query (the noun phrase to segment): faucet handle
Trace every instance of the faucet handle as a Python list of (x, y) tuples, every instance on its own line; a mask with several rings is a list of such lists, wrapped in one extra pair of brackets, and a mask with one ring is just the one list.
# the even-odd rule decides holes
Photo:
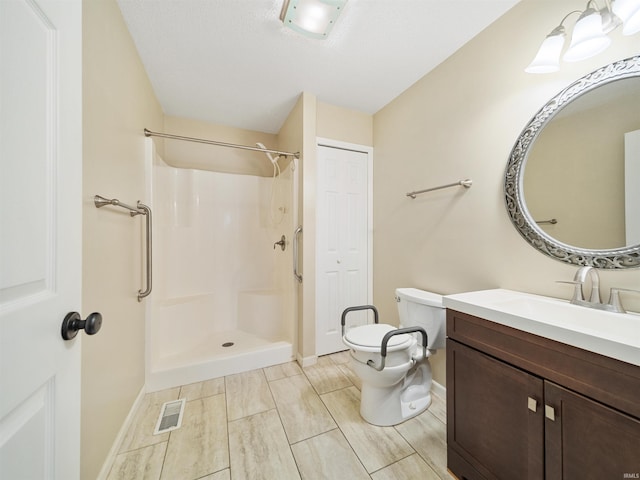
[(571, 300), (572, 304), (573, 303), (577, 301), (584, 301), (584, 296), (582, 286), (583, 286), (583, 282), (574, 280), (575, 281), (569, 281), (557, 280), (556, 283), (558, 283), (571, 284), (575, 286), (573, 296)]
[(615, 287), (610, 289), (610, 296), (608, 304), (611, 306), (613, 311), (620, 313), (626, 313), (626, 311), (623, 307), (620, 299), (619, 292), (627, 292), (640, 293), (638, 290), (622, 288)]

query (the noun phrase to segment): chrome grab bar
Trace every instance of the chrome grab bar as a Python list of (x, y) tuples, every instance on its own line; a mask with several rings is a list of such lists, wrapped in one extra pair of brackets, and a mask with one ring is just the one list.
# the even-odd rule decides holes
[(145, 215), (146, 219), (146, 282), (147, 288), (143, 291), (142, 289), (138, 291), (138, 301), (141, 302), (143, 298), (149, 295), (152, 289), (152, 215), (150, 207), (138, 201), (136, 208), (121, 202), (117, 199), (108, 199), (99, 195), (94, 195), (94, 203), (97, 209), (109, 205), (116, 206), (124, 209), (129, 210), (131, 218), (137, 215)]
[(293, 248), (293, 265), (294, 263), (293, 271), (294, 275), (300, 284), (302, 282), (302, 275), (298, 271), (298, 242), (299, 242), (298, 238), (302, 231), (302, 226), (300, 226), (294, 231)]
[(140, 209), (143, 210), (146, 217), (146, 283), (147, 285), (145, 290), (138, 290), (138, 303), (152, 292), (152, 216), (151, 209), (147, 206), (138, 201), (136, 206)]

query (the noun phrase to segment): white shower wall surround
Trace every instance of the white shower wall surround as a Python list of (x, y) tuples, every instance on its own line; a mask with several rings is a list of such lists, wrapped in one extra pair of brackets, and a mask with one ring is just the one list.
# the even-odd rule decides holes
[[(158, 155), (153, 154), (152, 182), (154, 221), (154, 290), (147, 305), (147, 391), (153, 391), (285, 362), (293, 359), (294, 319), (294, 279), (292, 273), (292, 251), (289, 244), (284, 252), (272, 246), (284, 234), (290, 239), (293, 231), (292, 216), (292, 171), (286, 168), (279, 181), (275, 204), (286, 212), (279, 224), (275, 226), (270, 213), (272, 178), (169, 167)], [(230, 341), (234, 346), (222, 346)]]

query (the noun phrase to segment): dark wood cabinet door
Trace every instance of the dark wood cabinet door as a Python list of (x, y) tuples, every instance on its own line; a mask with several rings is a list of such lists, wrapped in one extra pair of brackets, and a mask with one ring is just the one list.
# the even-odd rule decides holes
[(459, 479), (540, 480), (544, 475), (544, 445), (543, 380), (539, 378), (450, 339), (447, 342), (447, 391), (449, 468)]
[(635, 478), (640, 478), (640, 421), (631, 417), (545, 380), (544, 392), (545, 398), (545, 407), (555, 419), (545, 418), (545, 428), (546, 480), (597, 480)]

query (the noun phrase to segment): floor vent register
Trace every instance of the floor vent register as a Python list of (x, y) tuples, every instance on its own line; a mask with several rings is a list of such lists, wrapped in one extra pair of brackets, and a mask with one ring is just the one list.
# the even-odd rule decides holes
[(181, 427), (186, 399), (181, 399), (173, 401), (167, 402), (162, 405), (161, 411), (154, 431), (154, 435), (165, 433), (175, 430)]

